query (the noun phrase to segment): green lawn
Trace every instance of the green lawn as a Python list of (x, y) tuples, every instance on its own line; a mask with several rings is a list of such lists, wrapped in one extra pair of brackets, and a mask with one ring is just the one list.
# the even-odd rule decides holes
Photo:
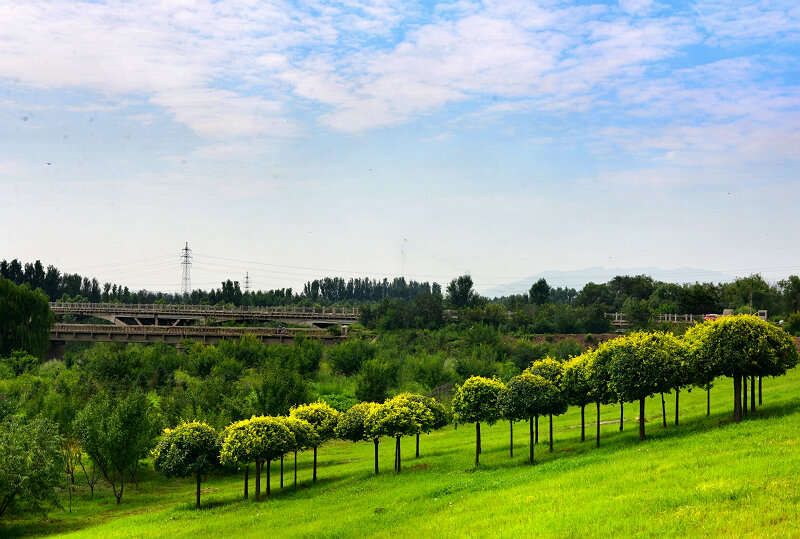
[[(704, 535), (799, 536), (800, 530), (800, 371), (796, 368), (785, 377), (764, 380), (764, 406), (740, 424), (732, 424), (732, 381), (722, 378), (712, 392), (711, 417), (705, 415), (705, 392), (681, 393), (681, 426), (674, 427), (674, 396), (667, 396), (668, 429), (661, 426), (661, 398), (647, 400), (647, 442), (638, 441), (635, 419), (639, 406), (627, 404), (625, 430), (620, 433), (617, 421), (602, 425), (600, 449), (594, 445), (594, 406), (587, 407), (587, 442), (580, 443), (580, 410), (573, 408), (555, 421), (555, 452), (548, 453), (546, 419), (540, 421), (540, 444), (536, 446), (537, 465), (528, 464), (527, 423), (515, 424), (515, 457), (509, 458), (509, 424), (482, 426), (483, 446), (480, 469), (474, 469), (475, 426), (448, 427), (421, 439), (422, 458), (414, 459), (414, 439), (403, 439), (403, 473), (392, 472), (394, 442), (386, 439), (381, 445), (381, 475), (373, 475), (373, 444), (336, 442), (320, 448), (319, 482), (311, 485), (310, 453), (301, 455), (299, 468), (300, 488), (278, 488), (277, 464), (273, 464), (272, 497), (258, 502), (241, 501), (243, 474), (210, 476), (204, 484), (203, 510), (194, 511), (194, 480), (166, 480), (145, 472), (138, 490), (127, 486), (121, 505), (115, 506), (113, 494), (103, 489), (92, 499), (82, 490), (73, 501), (72, 513), (56, 509), (46, 518), (12, 518), (0, 524), (0, 536), (9, 537), (64, 534), (84, 537), (225, 536), (449, 536), (462, 535), (521, 536)], [(601, 418), (603, 422), (619, 419), (619, 407), (603, 406)], [(291, 485), (291, 457), (286, 461), (286, 484)]]

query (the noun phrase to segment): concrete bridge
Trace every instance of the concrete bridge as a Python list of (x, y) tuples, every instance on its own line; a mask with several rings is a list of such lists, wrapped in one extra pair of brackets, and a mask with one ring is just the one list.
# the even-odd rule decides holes
[(55, 324), (50, 332), (51, 347), (47, 352), (47, 359), (63, 357), (67, 342), (106, 342), (139, 343), (164, 342), (171, 344), (178, 344), (184, 340), (193, 340), (208, 344), (216, 344), (225, 339), (238, 339), (246, 335), (253, 335), (264, 344), (292, 345), (296, 336), (301, 335), (309, 338), (320, 339), (326, 345), (332, 345), (342, 342), (347, 338), (346, 334), (335, 336), (322, 329), (312, 328), (258, 328), (207, 326), (159, 326), (151, 325), (131, 326), (96, 324)]
[(265, 307), (158, 304), (82, 303), (51, 302), (50, 307), (55, 315), (61, 317), (66, 314), (70, 314), (81, 320), (93, 317), (107, 320), (118, 326), (186, 326), (197, 323), (208, 325), (229, 321), (270, 321), (288, 324), (305, 324), (324, 328), (334, 324), (347, 325), (357, 322), (359, 314), (358, 308), (340, 308), (324, 307), (320, 308), (288, 306), (276, 307)]

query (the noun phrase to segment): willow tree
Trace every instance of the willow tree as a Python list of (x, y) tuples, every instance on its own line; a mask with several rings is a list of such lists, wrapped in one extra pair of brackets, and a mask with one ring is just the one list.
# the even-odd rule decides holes
[(214, 428), (202, 422), (193, 421), (182, 423), (173, 429), (165, 429), (163, 437), (152, 451), (153, 463), (154, 470), (161, 473), (166, 477), (187, 477), (196, 476), (196, 508), (200, 509), (201, 489), (201, 477), (216, 467), (219, 459), (219, 444), (217, 434)]
[(41, 359), (50, 343), (50, 330), (54, 322), (54, 316), (50, 310), (47, 295), (40, 289), (31, 291), (27, 284), (17, 285), (7, 279), (0, 277), (0, 357), (5, 357), (15, 350), (23, 350)]
[(317, 459), (318, 447), (323, 443), (335, 437), (335, 428), (337, 424), (340, 413), (325, 402), (320, 400), (316, 402), (292, 408), (290, 412), (290, 417), (295, 417), (308, 422), (314, 429), (317, 435), (313, 447), (313, 482), (317, 481)]
[(558, 399), (557, 393), (558, 391), (552, 383), (540, 376), (528, 373), (524, 373), (514, 377), (507, 383), (505, 391), (501, 392), (499, 399), (500, 408), (503, 417), (511, 421), (529, 419), (529, 429), (530, 437), (529, 456), (530, 462), (534, 464), (534, 416), (547, 413), (551, 408), (551, 402)]
[(481, 445), (480, 426), (481, 422), (492, 424), (502, 417), (499, 401), (499, 397), (506, 387), (499, 379), (490, 379), (477, 376), (473, 376), (465, 381), (463, 385), (458, 387), (453, 400), (453, 410), (458, 421), (462, 423), (474, 422), (476, 426), (476, 450), (475, 465), (479, 466), (479, 458), (481, 451)]
[(645, 399), (657, 393), (668, 392), (675, 377), (676, 362), (679, 352), (677, 340), (672, 334), (660, 332), (641, 332), (637, 331), (619, 340), (613, 350), (613, 359), (610, 365), (610, 386), (622, 400), (639, 401), (639, 439), (645, 439)]

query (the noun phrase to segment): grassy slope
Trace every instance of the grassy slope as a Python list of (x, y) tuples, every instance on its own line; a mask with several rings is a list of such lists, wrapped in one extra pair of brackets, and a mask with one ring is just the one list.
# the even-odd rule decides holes
[[(310, 485), (310, 454), (301, 455), (299, 476), (302, 484), (298, 492), (289, 487), (280, 491), (273, 464), (273, 497), (259, 503), (241, 501), (242, 475), (212, 477), (204, 484), (203, 511), (193, 511), (193, 480), (169, 481), (146, 474), (138, 491), (127, 489), (121, 506), (115, 507), (111, 493), (103, 492), (91, 500), (82, 492), (74, 502), (73, 514), (55, 510), (48, 519), (19, 519), (4, 523), (0, 536), (59, 534), (107, 537), (197, 536), (207, 534), (249, 536), (269, 534), (284, 536), (436, 535), (441, 537), (459, 534), (513, 536), (519, 533), (549, 535), (694, 535), (701, 534), (797, 536), (800, 530), (800, 376), (797, 368), (783, 378), (764, 380), (765, 402), (756, 417), (737, 425), (731, 423), (732, 381), (721, 379), (712, 393), (712, 417), (705, 417), (705, 393), (697, 390), (681, 394), (681, 425), (674, 428), (674, 400), (667, 396), (668, 429), (661, 428), (660, 399), (648, 399), (648, 440), (642, 444), (636, 437), (635, 415), (639, 406), (626, 405), (626, 430), (620, 434), (617, 422), (602, 426), (601, 449), (594, 448), (594, 425), (587, 426), (587, 442), (580, 444), (580, 411), (574, 408), (555, 422), (555, 453), (547, 453), (546, 420), (540, 422), (540, 443), (536, 448), (537, 466), (527, 464), (527, 423), (515, 424), (515, 458), (508, 458), (508, 423), (482, 428), (484, 450), (479, 471), (474, 470), (474, 425), (448, 428), (421, 438), (422, 457), (415, 460), (413, 439), (403, 440), (404, 470), (399, 476), (392, 472), (393, 442), (385, 439), (380, 450), (382, 473), (376, 477), (372, 471), (372, 444), (331, 443), (320, 450), (319, 483)], [(618, 407), (604, 406), (601, 419), (607, 421), (619, 418)], [(594, 420), (594, 406), (587, 408), (587, 420)]]

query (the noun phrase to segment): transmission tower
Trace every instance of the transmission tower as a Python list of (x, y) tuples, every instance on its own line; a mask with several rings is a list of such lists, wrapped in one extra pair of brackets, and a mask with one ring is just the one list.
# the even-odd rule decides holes
[(250, 285), (249, 272), (246, 272), (245, 285), (245, 293), (248, 293), (250, 290)]
[(191, 294), (191, 285), (190, 270), (192, 261), (191, 249), (188, 248), (188, 242), (186, 242), (184, 249), (182, 249), (181, 263), (183, 272), (182, 277), (182, 295), (185, 297)]

